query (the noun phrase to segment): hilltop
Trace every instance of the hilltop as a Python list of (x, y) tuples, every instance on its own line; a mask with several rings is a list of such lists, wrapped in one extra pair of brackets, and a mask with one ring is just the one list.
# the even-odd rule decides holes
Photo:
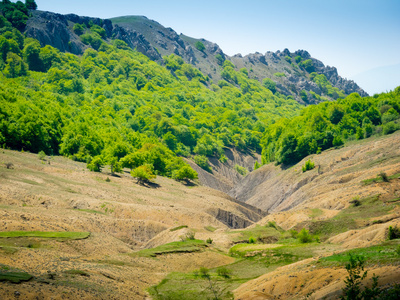
[[(221, 74), (221, 66), (225, 60), (233, 61), (237, 71), (246, 68), (249, 78), (261, 81), (266, 78), (270, 78), (276, 85), (276, 91), (286, 96), (290, 96), (303, 104), (317, 103), (324, 99), (334, 99), (356, 92), (363, 96), (368, 96), (355, 82), (340, 77), (335, 67), (326, 66), (320, 61), (312, 57), (307, 51), (301, 50), (290, 52), (287, 48), (282, 51), (250, 54), (243, 57), (239, 54), (229, 58), (216, 43), (202, 39), (198, 39), (179, 34), (170, 28), (166, 28), (157, 22), (142, 16), (126, 16), (113, 18), (109, 20), (77, 16), (72, 14), (62, 15), (49, 12), (33, 11), (32, 17), (28, 19), (25, 34), (29, 37), (38, 39), (42, 46), (50, 45), (62, 51), (66, 51), (76, 54), (81, 55), (88, 47), (73, 30), (74, 24), (83, 24), (87, 27), (92, 23), (104, 29), (106, 38), (120, 39), (126, 42), (131, 48), (135, 49), (153, 60), (163, 64), (163, 57), (173, 54), (182, 57), (185, 62), (193, 65), (216, 83), (220, 80), (225, 78)], [(329, 89), (313, 81), (309, 76), (313, 72), (324, 75), (331, 86)]]

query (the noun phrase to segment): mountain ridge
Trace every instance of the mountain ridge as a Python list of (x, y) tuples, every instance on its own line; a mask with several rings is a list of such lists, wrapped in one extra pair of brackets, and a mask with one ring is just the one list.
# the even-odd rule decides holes
[[(125, 16), (107, 19), (84, 17), (73, 14), (64, 15), (42, 11), (32, 11), (32, 17), (28, 19), (25, 31), (26, 36), (38, 39), (41, 46), (50, 45), (62, 51), (80, 55), (88, 48), (73, 31), (74, 24), (83, 24), (88, 28), (90, 23), (100, 26), (105, 30), (107, 39), (120, 39), (127, 43), (130, 48), (135, 49), (160, 64), (164, 63), (163, 57), (173, 54), (182, 57), (184, 61), (196, 67), (216, 84), (222, 79), (221, 72), (221, 65), (226, 59), (233, 62), (237, 70), (246, 68), (249, 78), (255, 79), (261, 82), (265, 78), (269, 78), (276, 84), (276, 91), (303, 104), (312, 104), (327, 100), (333, 100), (340, 96), (340, 91), (343, 91), (343, 96), (356, 92), (363, 96), (369, 95), (353, 81), (345, 79), (339, 76), (335, 67), (326, 66), (320, 61), (314, 58), (305, 50), (298, 50), (291, 53), (287, 48), (282, 51), (250, 54), (243, 56), (239, 54), (232, 56), (227, 56), (217, 44), (206, 40), (189, 37), (183, 34), (178, 34), (171, 28), (167, 28), (159, 23), (144, 16)], [(330, 94), (312, 80), (309, 75), (313, 72), (324, 75), (336, 92)], [(306, 66), (306, 62), (312, 64)], [(197, 49), (196, 45), (201, 48)]]

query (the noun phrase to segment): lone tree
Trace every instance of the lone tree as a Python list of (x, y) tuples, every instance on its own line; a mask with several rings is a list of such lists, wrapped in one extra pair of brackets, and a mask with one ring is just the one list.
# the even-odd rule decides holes
[(138, 167), (131, 171), (131, 176), (137, 179), (137, 183), (139, 184), (143, 184), (147, 182), (151, 182), (156, 176), (153, 172), (153, 167), (150, 165), (146, 164)]
[(175, 179), (179, 181), (182, 180), (188, 182), (191, 180), (197, 179), (198, 177), (198, 173), (191, 168), (190, 166), (186, 165), (174, 172), (173, 177)]
[(37, 3), (36, 5), (35, 0), (25, 0), (25, 4), (26, 8), (34, 10), (38, 9), (37, 8)]

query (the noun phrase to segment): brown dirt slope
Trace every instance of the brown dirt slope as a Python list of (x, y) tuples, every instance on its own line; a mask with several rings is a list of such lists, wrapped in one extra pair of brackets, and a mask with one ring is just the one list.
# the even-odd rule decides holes
[[(205, 240), (210, 236), (218, 247), (218, 236), (231, 225), (252, 224), (264, 216), (256, 209), (233, 201), (224, 193), (199, 185), (189, 186), (166, 178), (158, 177), (153, 184), (145, 186), (138, 185), (128, 172), (117, 176), (112, 176), (106, 172), (100, 173), (88, 172), (85, 164), (58, 157), (48, 158), (43, 162), (39, 160), (37, 155), (0, 149), (0, 231), (90, 231), (92, 236), (84, 240), (69, 240), (28, 238), (0, 239), (0, 271), (14, 268), (34, 275), (34, 280), (17, 285), (0, 281), (0, 294), (3, 299), (13, 299), (16, 294), (25, 299), (46, 299), (50, 297), (54, 299), (144, 299), (146, 295), (145, 289), (158, 282), (170, 272), (192, 270), (201, 266), (212, 267), (229, 263), (234, 259), (216, 252), (204, 251), (177, 255), (164, 255), (158, 259), (130, 256), (133, 251), (180, 240), (188, 231), (194, 231), (196, 237)], [(229, 220), (219, 213), (219, 207), (227, 212)], [(13, 163), (13, 168), (7, 169), (5, 163)], [(177, 230), (170, 230), (183, 225), (188, 227)], [(205, 229), (206, 225), (213, 228), (214, 232)]]
[[(362, 198), (379, 194), (384, 198), (386, 194), (399, 195), (400, 184), (393, 184), (389, 186), (376, 184), (363, 185), (361, 181), (377, 177), (380, 172), (386, 172), (389, 176), (400, 172), (400, 131), (389, 136), (377, 137), (351, 143), (340, 149), (326, 151), (317, 155), (312, 155), (304, 159), (299, 163), (287, 169), (271, 164), (266, 165), (246, 176), (242, 182), (229, 192), (232, 197), (262, 209), (271, 212), (285, 211), (290, 209), (319, 208), (333, 210), (339, 210), (349, 205), (349, 201), (358, 196)], [(315, 169), (303, 173), (301, 167), (310, 158), (315, 164)]]

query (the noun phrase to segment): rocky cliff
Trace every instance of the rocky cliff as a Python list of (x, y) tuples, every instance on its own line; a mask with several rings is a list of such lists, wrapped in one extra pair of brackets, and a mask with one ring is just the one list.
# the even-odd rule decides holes
[[(331, 85), (347, 95), (355, 91), (362, 96), (368, 95), (354, 82), (340, 77), (335, 67), (326, 66), (320, 61), (312, 57), (307, 51), (299, 50), (292, 53), (287, 49), (282, 51), (250, 54), (245, 56), (238, 54), (232, 57), (227, 56), (218, 45), (203, 39), (197, 39), (176, 33), (173, 29), (165, 27), (154, 21), (142, 16), (130, 16), (114, 18), (110, 20), (105, 20), (97, 18), (83, 17), (72, 14), (64, 15), (41, 11), (32, 11), (25, 30), (26, 36), (38, 39), (42, 46), (50, 45), (62, 51), (80, 55), (89, 47), (82, 42), (80, 38), (72, 29), (75, 23), (83, 24), (87, 27), (93, 24), (103, 27), (106, 33), (105, 39), (109, 41), (113, 39), (119, 39), (125, 41), (129, 46), (161, 64), (163, 63), (162, 56), (173, 54), (181, 56), (186, 62), (192, 64), (216, 84), (221, 78), (222, 63), (225, 59), (233, 62), (237, 70), (246, 68), (250, 78), (261, 81), (265, 78), (271, 78), (276, 84), (276, 92), (292, 97), (302, 104), (310, 104), (317, 103), (325, 99), (335, 99), (336, 95), (329, 95), (316, 84), (310, 77), (310, 73), (324, 74)], [(301, 57), (302, 61), (311, 60), (312, 64), (310, 68), (299, 67), (295, 61), (295, 57)], [(204, 49), (198, 48), (198, 43), (204, 45)], [(319, 96), (313, 96), (311, 92)]]

